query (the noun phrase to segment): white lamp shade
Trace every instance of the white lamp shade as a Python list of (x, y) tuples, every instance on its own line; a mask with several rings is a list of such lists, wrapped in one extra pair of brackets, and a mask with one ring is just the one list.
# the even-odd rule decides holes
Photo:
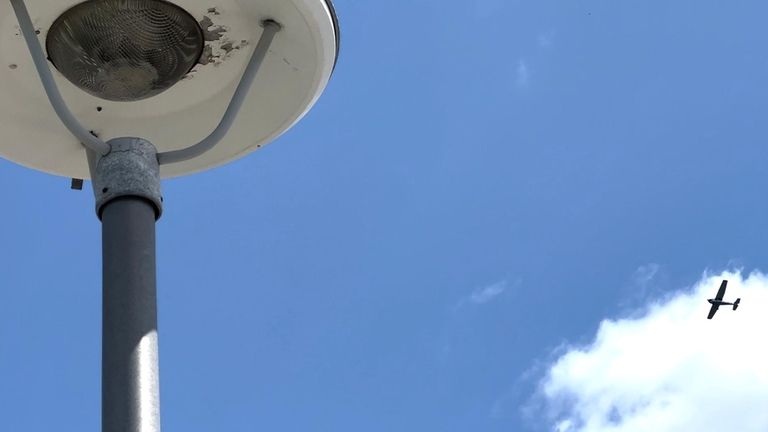
[[(240, 113), (228, 135), (212, 150), (194, 159), (161, 166), (161, 176), (168, 177), (189, 174), (218, 166), (245, 155), (277, 138), (305, 115), (323, 92), (333, 71), (338, 51), (338, 29), (330, 0), (219, 0), (214, 4), (198, 0), (174, 0), (173, 3), (183, 8), (200, 21), (209, 39), (201, 62), (181, 81), (167, 91), (147, 99), (131, 102), (108, 101), (88, 94), (71, 83), (50, 65), (59, 88), (70, 109), (83, 125), (104, 140), (120, 137), (139, 137), (151, 141), (160, 152), (185, 148), (205, 138), (219, 122), (263, 29), (260, 24), (264, 19), (272, 19), (283, 25), (265, 59)], [(65, 128), (50, 106), (9, 2), (0, 3), (0, 156), (33, 169), (62, 176), (87, 179), (89, 175), (84, 147)], [(49, 26), (63, 13), (80, 2), (76, 0), (25, 0), (44, 47)]]

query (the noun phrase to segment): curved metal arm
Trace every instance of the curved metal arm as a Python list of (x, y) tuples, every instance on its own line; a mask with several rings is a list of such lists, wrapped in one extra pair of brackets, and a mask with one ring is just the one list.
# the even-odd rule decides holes
[(108, 154), (111, 146), (93, 135), (80, 124), (66, 105), (56, 85), (52, 74), (49, 68), (47, 59), (38, 38), (27, 9), (23, 0), (10, 0), (20, 26), (21, 32), (26, 42), (47, 96), (59, 118), (71, 133), (87, 148), (102, 155)]
[(184, 161), (198, 156), (212, 149), (228, 132), (241, 108), (259, 69), (277, 32), (282, 28), (280, 24), (272, 20), (265, 20), (262, 24), (264, 30), (229, 104), (221, 121), (211, 134), (200, 142), (184, 149), (160, 153), (158, 155), (158, 160), (161, 165)]

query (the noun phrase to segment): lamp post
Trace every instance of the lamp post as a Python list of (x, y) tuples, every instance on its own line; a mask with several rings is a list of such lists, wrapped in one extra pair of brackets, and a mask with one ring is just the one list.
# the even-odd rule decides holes
[(217, 166), (255, 150), (271, 141), (295, 124), (311, 107), (323, 91), (335, 67), (339, 42), (338, 22), (330, 0), (220, 0), (214, 8), (200, 0), (94, 0), (26, 1), (35, 15), (30, 15), (24, 0), (12, 0), (0, 6), (0, 19), (15, 12), (16, 24), (0, 20), (0, 60), (10, 65), (0, 72), (0, 124), (7, 138), (0, 146), (1, 156), (37, 170), (78, 179), (91, 179), (96, 202), (96, 212), (102, 223), (103, 280), (102, 356), (102, 432), (157, 432), (160, 428), (155, 241), (155, 221), (162, 215), (161, 177), (185, 175)]

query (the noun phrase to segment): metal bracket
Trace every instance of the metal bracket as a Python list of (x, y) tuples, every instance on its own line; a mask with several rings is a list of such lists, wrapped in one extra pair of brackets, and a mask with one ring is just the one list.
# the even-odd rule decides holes
[(59, 91), (49, 67), (47, 59), (39, 40), (28, 11), (23, 0), (10, 0), (18, 20), (21, 32), (25, 40), (48, 98), (57, 115), (70, 132), (88, 149), (102, 155), (106, 155), (110, 150), (110, 146), (102, 140), (94, 136), (79, 122), (68, 108)]
[(248, 93), (276, 35), (283, 27), (274, 20), (266, 20), (262, 22), (263, 32), (239, 83), (220, 122), (211, 134), (200, 142), (184, 149), (159, 153), (158, 160), (161, 165), (184, 161), (197, 157), (215, 147), (228, 132), (241, 108)]
[(142, 138), (114, 138), (108, 142), (112, 150), (106, 155), (99, 155), (88, 150), (88, 156), (94, 193), (96, 200), (96, 212), (100, 219), (104, 205), (113, 200), (128, 196), (144, 198), (154, 206), (157, 220), (161, 217), (163, 207), (160, 183), (159, 166), (155, 147), (149, 142)]

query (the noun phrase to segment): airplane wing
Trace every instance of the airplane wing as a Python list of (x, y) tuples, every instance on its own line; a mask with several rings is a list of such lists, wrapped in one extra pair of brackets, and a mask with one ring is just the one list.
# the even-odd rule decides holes
[(717, 294), (715, 298), (717, 300), (722, 300), (724, 296), (726, 289), (727, 284), (728, 280), (723, 280)]
[(714, 304), (712, 305), (707, 318), (710, 319), (712, 319), (719, 307), (719, 305), (718, 304)]

